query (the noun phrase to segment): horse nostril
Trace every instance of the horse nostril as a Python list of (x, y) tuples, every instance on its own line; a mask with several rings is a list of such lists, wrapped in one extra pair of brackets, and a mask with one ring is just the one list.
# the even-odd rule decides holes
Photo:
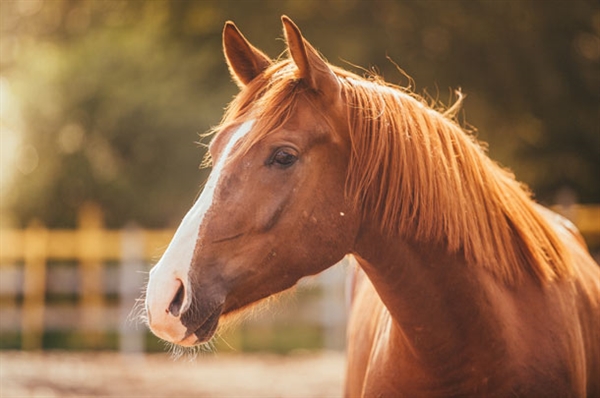
[(168, 308), (168, 312), (172, 314), (173, 316), (178, 317), (180, 313), (183, 302), (184, 296), (184, 288), (183, 284), (181, 284)]

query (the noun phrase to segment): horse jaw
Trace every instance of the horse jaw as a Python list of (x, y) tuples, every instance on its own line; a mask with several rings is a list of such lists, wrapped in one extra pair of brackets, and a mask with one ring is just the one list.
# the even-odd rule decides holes
[(183, 219), (167, 249), (160, 260), (151, 270), (146, 292), (145, 306), (150, 329), (156, 336), (172, 343), (189, 346), (196, 343), (193, 332), (188, 330), (181, 322), (181, 315), (190, 307), (192, 299), (190, 279), (189, 275), (199, 231), (205, 216), (212, 206), (215, 189), (218, 185), (224, 165), (235, 144), (250, 132), (255, 121), (250, 120), (244, 123), (234, 132), (218, 161), (215, 165), (199, 198)]

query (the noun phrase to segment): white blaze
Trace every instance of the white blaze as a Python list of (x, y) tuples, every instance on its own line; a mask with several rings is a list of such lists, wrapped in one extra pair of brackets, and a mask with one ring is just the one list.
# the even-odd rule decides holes
[(162, 322), (173, 322), (174, 318), (168, 314), (167, 310), (182, 282), (185, 288), (185, 294), (180, 313), (186, 310), (191, 303), (190, 288), (188, 276), (200, 227), (207, 212), (212, 205), (215, 190), (219, 182), (222, 170), (233, 148), (238, 141), (250, 132), (255, 121), (251, 120), (246, 122), (239, 127), (231, 137), (215, 165), (199, 198), (183, 219), (167, 249), (160, 260), (151, 270), (146, 295), (146, 307), (152, 319), (150, 327), (162, 337), (161, 330), (165, 330), (169, 337), (175, 339), (177, 334), (182, 338), (186, 331), (185, 327), (178, 322), (174, 325), (161, 325)]

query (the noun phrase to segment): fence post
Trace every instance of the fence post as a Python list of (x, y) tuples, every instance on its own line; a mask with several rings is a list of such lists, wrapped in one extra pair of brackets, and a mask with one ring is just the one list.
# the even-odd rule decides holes
[(319, 279), (322, 291), (321, 300), (321, 312), (320, 323), (323, 330), (323, 345), (325, 349), (332, 350), (339, 350), (345, 348), (345, 330), (346, 320), (344, 282), (348, 265), (348, 258), (344, 257), (340, 262), (326, 270), (319, 275)]
[(120, 312), (120, 325), (119, 323), (120, 338), (119, 343), (121, 352), (126, 354), (143, 352), (145, 348), (145, 334), (139, 326), (141, 320), (135, 318), (139, 315), (140, 306), (144, 304), (135, 302), (140, 297), (144, 281), (142, 270), (145, 271), (144, 262), (145, 244), (143, 231), (134, 224), (129, 224), (123, 231), (121, 243), (121, 262), (119, 280)]
[(81, 328), (84, 333), (83, 337), (86, 345), (90, 347), (98, 347), (104, 344), (104, 333), (106, 318), (104, 298), (103, 294), (104, 286), (102, 254), (103, 250), (103, 215), (99, 206), (92, 203), (85, 203), (80, 209), (78, 216), (79, 231), (78, 229), (80, 269)]
[(22, 336), (21, 345), (24, 350), (40, 350), (43, 346), (44, 316), (44, 306), (46, 282), (46, 264), (48, 237), (48, 230), (38, 221), (33, 221), (25, 231), (24, 269), (23, 294), (24, 294), (21, 319), (21, 326)]

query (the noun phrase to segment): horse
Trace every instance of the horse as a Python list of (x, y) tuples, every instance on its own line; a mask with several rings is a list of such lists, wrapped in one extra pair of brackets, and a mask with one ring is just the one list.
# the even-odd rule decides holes
[(349, 255), (357, 265), (352, 284), (352, 301), (347, 330), (347, 363), (345, 396), (385, 397), (518, 396), (600, 397), (600, 269), (591, 257), (579, 232), (571, 223), (533, 201), (530, 191), (509, 171), (489, 158), (483, 146), (455, 120), (456, 106), (438, 111), (410, 90), (387, 83), (375, 76), (362, 77), (326, 62), (289, 17), (282, 17), (288, 56), (274, 61), (252, 45), (232, 22), (226, 22), (223, 33), (225, 61), (240, 91), (228, 106), (208, 148), (213, 169), (200, 196), (183, 219), (165, 253), (150, 272), (145, 301), (149, 327), (157, 337), (188, 348), (210, 341), (221, 322), (258, 302), (294, 286), (300, 278), (319, 273)]

